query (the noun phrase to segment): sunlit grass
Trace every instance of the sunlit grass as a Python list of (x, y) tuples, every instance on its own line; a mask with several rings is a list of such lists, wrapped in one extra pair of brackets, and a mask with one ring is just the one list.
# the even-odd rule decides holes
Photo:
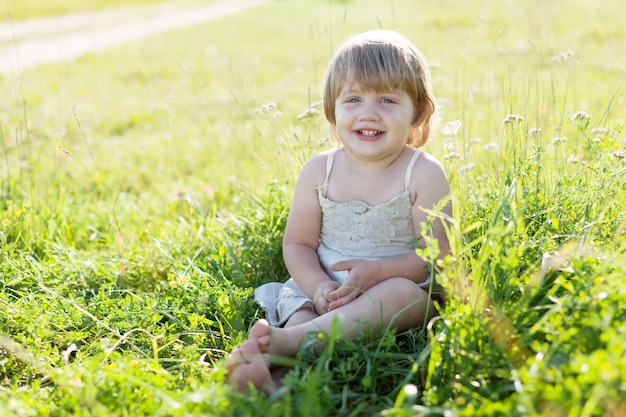
[[(146, 5), (155, 5), (168, 3), (168, 0), (132, 0), (131, 2), (124, 0), (61, 0), (49, 1), (27, 0), (4, 0), (0, 8), (0, 22), (7, 22), (11, 21), (15, 22), (30, 19), (52, 17), (73, 13), (81, 13), (102, 11), (125, 7), (136, 7)], [(176, 5), (183, 6), (197, 4), (206, 4), (217, 0), (204, 0), (201, 2), (198, 0), (177, 0)]]
[[(624, 333), (625, 198), (624, 83), (623, 27), (616, 17), (622, 4), (575, 1), (566, 6), (542, 1), (494, 3), (441, 1), (426, 7), (407, 0), (382, 3), (373, 1), (326, 2), (281, 0), (231, 17), (152, 38), (64, 64), (50, 65), (0, 78), (0, 208), (2, 215), (0, 231), (0, 415), (130, 414), (135, 415), (384, 415), (620, 415), (624, 410)], [(429, 331), (362, 339), (316, 355), (304, 350), (279, 397), (246, 399), (228, 391), (219, 360), (245, 336), (245, 329), (260, 315), (250, 296), (259, 283), (287, 278), (279, 248), (295, 176), (308, 155), (330, 146), (318, 104), (324, 68), (336, 46), (350, 33), (381, 26), (399, 30), (415, 42), (430, 63), (442, 121), (427, 149), (442, 161), (450, 178), (455, 206), (454, 253), (440, 279), (451, 294), (447, 309)]]

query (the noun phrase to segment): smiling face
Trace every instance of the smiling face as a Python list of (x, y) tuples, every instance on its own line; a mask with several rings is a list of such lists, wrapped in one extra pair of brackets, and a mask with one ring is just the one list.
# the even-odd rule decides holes
[(367, 160), (378, 160), (397, 156), (407, 143), (412, 125), (416, 115), (416, 109), (409, 95), (402, 90), (389, 88), (378, 91), (370, 89), (364, 89), (358, 84), (345, 84), (341, 90), (335, 101), (335, 127), (338, 138), (344, 147), (356, 158)]
[(341, 46), (331, 61), (326, 74), (324, 92), (324, 112), (333, 130), (338, 130), (337, 111), (336, 104), (340, 103), (339, 98), (346, 91), (357, 87), (366, 91), (387, 92), (402, 96), (407, 95), (416, 109), (408, 135), (405, 139), (407, 144), (417, 147), (423, 146), (428, 139), (431, 119), (436, 109), (436, 101), (431, 90), (430, 77), (426, 63), (421, 54), (407, 39), (395, 32), (386, 30), (373, 30), (353, 37)]

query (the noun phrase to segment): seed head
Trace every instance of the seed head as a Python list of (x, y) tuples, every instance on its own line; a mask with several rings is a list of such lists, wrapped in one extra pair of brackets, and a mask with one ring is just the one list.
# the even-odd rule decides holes
[(512, 114), (507, 116), (506, 116), (504, 120), (503, 119), (503, 124), (512, 124), (515, 122), (520, 122), (524, 120), (524, 117), (519, 115)]

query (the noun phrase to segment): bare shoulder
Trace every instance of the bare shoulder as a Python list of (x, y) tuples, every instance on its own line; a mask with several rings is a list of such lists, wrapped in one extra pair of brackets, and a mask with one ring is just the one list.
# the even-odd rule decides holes
[(438, 159), (429, 153), (422, 152), (415, 165), (411, 176), (410, 187), (412, 192), (417, 196), (427, 194), (432, 196), (437, 195), (443, 196), (447, 195), (450, 191), (448, 180), (444, 167)]
[(437, 158), (430, 154), (423, 151), (414, 167), (412, 176), (415, 180), (426, 175), (431, 175), (440, 176), (444, 178), (447, 178), (444, 168), (442, 164)]
[(305, 182), (308, 184), (314, 184), (318, 186), (322, 184), (325, 178), (327, 159), (331, 151), (325, 151), (311, 157), (311, 158), (306, 161), (301, 170), (299, 176), (299, 182)]

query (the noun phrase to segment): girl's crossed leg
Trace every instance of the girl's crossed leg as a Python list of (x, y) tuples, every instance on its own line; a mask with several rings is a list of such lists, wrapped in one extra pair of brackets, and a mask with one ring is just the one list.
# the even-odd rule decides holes
[(310, 310), (302, 310), (293, 315), (284, 328), (271, 327), (264, 318), (256, 322), (251, 328), (248, 340), (232, 353), (226, 361), (226, 366), (229, 371), (229, 380), (239, 391), (245, 391), (250, 383), (260, 392), (271, 393), (280, 384), (280, 380), (288, 369), (284, 367), (273, 367), (265, 359), (269, 356), (280, 356), (294, 358), (299, 350), (307, 341), (307, 336), (320, 332), (329, 333), (337, 317), (342, 316), (340, 333), (345, 337), (354, 338), (367, 326), (381, 331), (391, 323), (392, 327), (400, 331), (421, 327), (436, 314), (435, 307), (427, 292), (413, 282), (405, 278), (390, 278), (372, 287), (350, 303), (322, 315), (318, 315)]

